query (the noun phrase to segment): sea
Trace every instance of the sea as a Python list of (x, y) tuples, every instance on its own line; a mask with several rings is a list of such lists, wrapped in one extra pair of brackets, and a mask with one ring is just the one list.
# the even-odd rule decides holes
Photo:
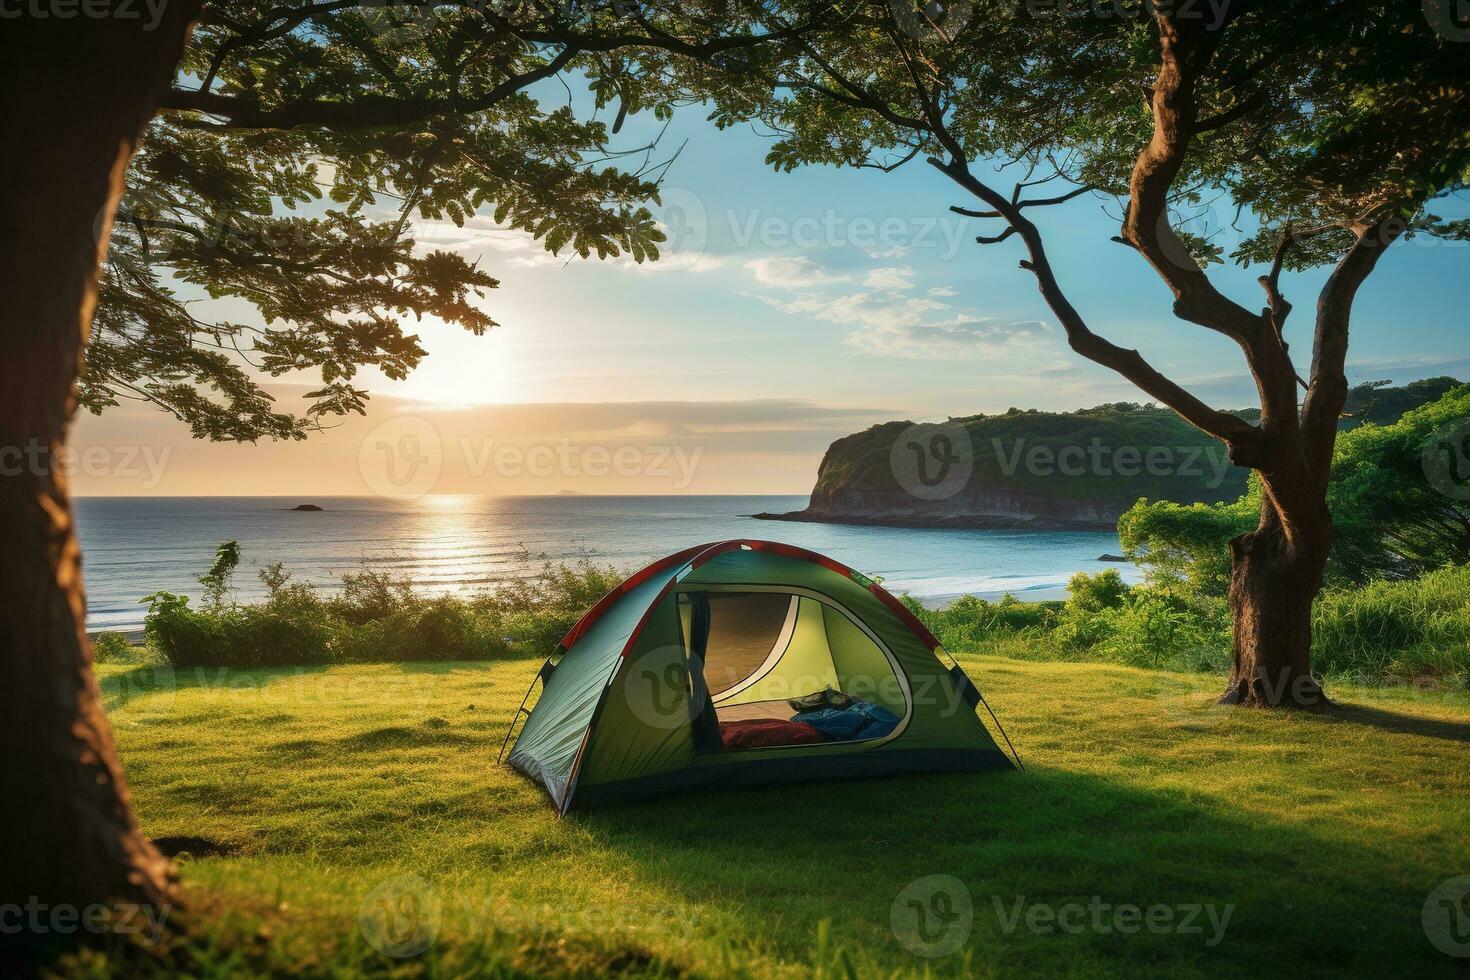
[[(83, 549), (89, 630), (133, 631), (144, 624), (143, 597), (162, 590), (198, 597), (198, 582), (222, 541), (237, 540), (242, 561), (235, 577), (235, 601), (248, 602), (263, 594), (257, 575), (260, 567), (280, 560), (296, 579), (331, 588), (342, 573), (369, 568), (407, 577), (426, 592), (489, 590), (508, 580), (535, 574), (549, 563), (587, 561), (631, 571), (659, 557), (698, 543), (734, 538), (774, 539), (818, 551), (934, 606), (967, 593), (993, 598), (1010, 591), (1022, 600), (1059, 597), (1072, 573), (1116, 568), (1132, 581), (1137, 574), (1132, 565), (1098, 562), (1099, 555), (1121, 551), (1112, 532), (923, 529), (764, 521), (751, 517), (754, 513), (795, 511), (806, 507), (806, 496), (427, 496), (405, 499), (366, 496), (310, 498), (238, 497), (86, 497), (75, 500), (77, 526)], [(295, 511), (301, 502), (320, 505), (321, 511)]]

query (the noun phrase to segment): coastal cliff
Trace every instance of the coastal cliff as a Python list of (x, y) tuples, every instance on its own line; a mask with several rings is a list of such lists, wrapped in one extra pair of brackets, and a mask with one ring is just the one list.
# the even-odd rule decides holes
[[(1224, 445), (1189, 425), (1168, 409), (1117, 402), (1065, 414), (1013, 408), (1002, 414), (953, 418), (941, 423), (887, 422), (834, 441), (824, 455), (807, 509), (790, 513), (754, 515), (762, 519), (944, 528), (1112, 529), (1120, 515), (1141, 498), (1189, 504), (1235, 500), (1247, 489), (1248, 470), (1230, 464)], [(1343, 420), (1344, 428), (1367, 422), (1390, 423), (1406, 410), (1432, 400), (1458, 383), (1452, 378), (1435, 378), (1396, 388), (1373, 384), (1352, 389)], [(1241, 412), (1242, 416), (1254, 422), (1255, 412)]]

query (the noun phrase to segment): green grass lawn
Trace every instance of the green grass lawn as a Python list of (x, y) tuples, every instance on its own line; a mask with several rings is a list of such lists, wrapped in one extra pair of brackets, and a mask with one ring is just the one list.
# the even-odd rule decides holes
[[(172, 953), (200, 974), (235, 970), (448, 975), (629, 972), (677, 975), (1250, 975), (1271, 972), (1397, 976), (1447, 974), (1468, 964), (1435, 949), (1420, 918), (1431, 890), (1470, 869), (1470, 706), (1423, 693), (1334, 688), (1338, 700), (1358, 705), (1327, 717), (1232, 711), (1209, 703), (1219, 679), (1106, 666), (960, 657), (995, 707), (1027, 765), (1025, 772), (921, 776), (715, 793), (556, 818), (538, 786), (494, 762), (507, 723), (537, 665), (533, 660), (265, 671), (180, 671), (159, 688), (122, 664), (101, 667), (107, 700), (140, 819), (151, 836), (199, 838), (181, 865), (195, 918), (194, 937)], [(398, 960), (379, 953), (383, 900), (437, 924), (426, 952)], [(914, 932), (910, 899), (939, 914)], [(104, 974), (119, 964), (95, 959), (70, 969)]]

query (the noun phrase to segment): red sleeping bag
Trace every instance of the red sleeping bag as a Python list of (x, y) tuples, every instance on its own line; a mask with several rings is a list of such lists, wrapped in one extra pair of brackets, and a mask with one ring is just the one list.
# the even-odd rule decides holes
[(817, 743), (824, 740), (820, 732), (808, 724), (776, 719), (752, 720), (723, 722), (719, 725), (723, 748), (729, 750), (742, 748)]

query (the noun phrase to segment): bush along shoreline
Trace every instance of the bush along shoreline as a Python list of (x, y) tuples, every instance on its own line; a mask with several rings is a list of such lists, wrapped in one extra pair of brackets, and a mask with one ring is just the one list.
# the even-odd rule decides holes
[[(507, 581), (495, 589), (460, 595), (427, 595), (402, 578), (367, 569), (341, 575), (341, 587), (330, 592), (295, 580), (279, 561), (266, 566), (257, 573), (267, 593), (263, 601), (241, 606), (228, 601), (229, 582), (239, 557), (233, 541), (225, 543), (217, 555), (215, 566), (200, 580), (204, 588), (203, 602), (195, 608), (187, 596), (162, 591), (146, 597), (145, 646), (177, 667), (264, 667), (367, 663), (493, 659), (530, 654), (548, 654), (587, 609), (623, 579), (617, 570), (588, 563), (549, 565), (536, 577)], [(112, 652), (113, 639), (99, 637), (99, 643)]]
[[(949, 650), (998, 654), (1024, 660), (1100, 661), (1150, 669), (1225, 673), (1229, 668), (1231, 643), (1228, 609), (1224, 600), (1162, 585), (1129, 585), (1112, 569), (1095, 574), (1077, 573), (1070, 581), (1067, 601), (1022, 603), (1009, 594), (994, 602), (968, 595), (941, 609), (929, 609), (908, 595), (900, 597)], [(1449, 566), (1414, 579), (1373, 581), (1361, 586), (1336, 586), (1322, 592), (1313, 608), (1313, 664), (1316, 675), (1372, 684), (1386, 680), (1421, 682), (1470, 692), (1470, 566)]]
[[(204, 594), (197, 608), (186, 596), (161, 591), (150, 596), (144, 634), (148, 654), (180, 667), (258, 668), (363, 663), (488, 660), (549, 654), (586, 609), (621, 582), (622, 571), (589, 563), (547, 564), (538, 575), (474, 593), (428, 596), (405, 579), (370, 570), (343, 574), (337, 590), (294, 581), (279, 561), (258, 571), (267, 595), (262, 602), (240, 605), (227, 601), (239, 549), (229, 541), (218, 551), (214, 567), (200, 579)], [(1129, 585), (1111, 569), (1072, 577), (1066, 601), (1023, 602), (1008, 594), (993, 602), (968, 595), (935, 610), (906, 594), (899, 597), (951, 652), (993, 654), (1031, 661), (1088, 661), (1167, 671), (1226, 672), (1230, 657), (1229, 616), (1223, 597), (1204, 595), (1174, 583)], [(1319, 676), (1370, 683), (1406, 681), (1470, 692), (1470, 566), (1450, 566), (1413, 579), (1329, 588), (1314, 607), (1314, 666)], [(130, 646), (117, 634), (101, 634), (94, 642), (98, 662), (128, 659)]]

